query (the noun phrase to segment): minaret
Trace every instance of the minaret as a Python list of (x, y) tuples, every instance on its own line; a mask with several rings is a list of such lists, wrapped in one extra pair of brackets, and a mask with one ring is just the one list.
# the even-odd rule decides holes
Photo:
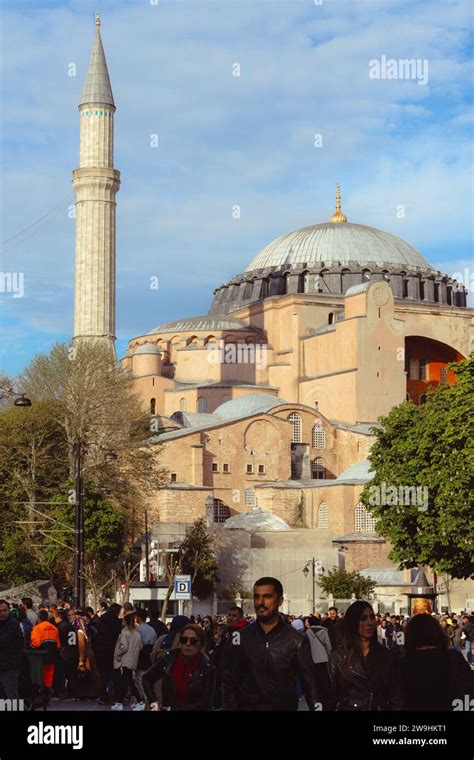
[(75, 300), (74, 313), (74, 342), (85, 339), (102, 340), (114, 348), (115, 332), (115, 234), (116, 228), (115, 213), (116, 207), (115, 196), (120, 186), (120, 172), (113, 168), (113, 142), (115, 106), (100, 34), (100, 18), (96, 15), (96, 34), (79, 106), (80, 118), (80, 153), (79, 168), (73, 171), (72, 181), (76, 196)]

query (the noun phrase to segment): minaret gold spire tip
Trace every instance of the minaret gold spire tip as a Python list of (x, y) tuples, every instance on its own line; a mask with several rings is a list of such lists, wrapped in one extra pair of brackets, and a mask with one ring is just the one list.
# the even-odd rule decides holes
[(95, 18), (95, 23), (97, 28), (99, 28), (101, 24), (100, 17), (98, 13), (96, 13)]
[(340, 186), (338, 182), (336, 185), (336, 209), (335, 213), (331, 216), (330, 221), (332, 223), (342, 223), (347, 222), (347, 218), (345, 214), (341, 210), (341, 201)]

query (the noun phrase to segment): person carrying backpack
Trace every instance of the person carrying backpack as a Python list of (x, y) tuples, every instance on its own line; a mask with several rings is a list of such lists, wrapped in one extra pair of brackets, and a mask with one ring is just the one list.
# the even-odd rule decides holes
[(332, 650), (332, 646), (327, 628), (322, 625), (317, 617), (310, 615), (307, 620), (308, 627), (306, 631), (306, 635), (309, 639), (311, 650), (311, 655), (313, 660), (316, 679), (320, 688), (321, 700), (323, 704), (323, 710), (330, 694), (330, 683), (328, 666), (330, 654)]

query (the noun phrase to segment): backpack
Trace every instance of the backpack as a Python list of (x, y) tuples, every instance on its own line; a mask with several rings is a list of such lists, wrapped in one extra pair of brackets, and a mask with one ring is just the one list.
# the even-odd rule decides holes
[(329, 655), (332, 649), (327, 629), (321, 626), (315, 626), (308, 629), (307, 634), (310, 642), (312, 659), (314, 664), (316, 664), (329, 661)]

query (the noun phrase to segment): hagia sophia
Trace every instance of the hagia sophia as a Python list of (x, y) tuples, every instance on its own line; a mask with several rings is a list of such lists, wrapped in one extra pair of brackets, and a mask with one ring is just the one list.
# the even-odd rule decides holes
[[(121, 366), (133, 375), (135, 386), (151, 419), (148, 446), (156, 446), (160, 465), (169, 470), (169, 483), (156, 493), (147, 506), (158, 531), (180, 534), (184, 526), (203, 516), (218, 538), (222, 581), (249, 587), (258, 574), (276, 575), (285, 581), (288, 609), (306, 606), (312, 590), (300, 568), (313, 556), (326, 570), (336, 566), (368, 574), (377, 581), (377, 597), (389, 608), (404, 609), (404, 594), (412, 581), (411, 571), (400, 571), (388, 560), (389, 546), (375, 531), (374, 520), (360, 502), (360, 494), (370, 475), (368, 458), (378, 418), (405, 400), (423, 404), (428, 388), (455, 380), (447, 364), (467, 357), (472, 349), (472, 309), (467, 308), (466, 288), (439, 270), (407, 242), (390, 233), (350, 221), (342, 209), (338, 186), (334, 214), (328, 199), (328, 220), (282, 234), (257, 254), (244, 270), (215, 289), (208, 313), (153, 326), (131, 340)], [(115, 197), (121, 181), (113, 162), (114, 101), (97, 18), (95, 40), (80, 103), (80, 165), (72, 175), (77, 198), (74, 338), (115, 342)]]

